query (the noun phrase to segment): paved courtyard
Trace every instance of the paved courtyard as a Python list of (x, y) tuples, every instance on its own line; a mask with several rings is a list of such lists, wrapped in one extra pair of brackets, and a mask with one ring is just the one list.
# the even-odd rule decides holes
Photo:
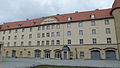
[(2, 62), (0, 62), (0, 68), (27, 68), (32, 66), (41, 65), (60, 65), (67, 66), (65, 65), (70, 66), (83, 66), (98, 67), (113, 67), (120, 68), (120, 61), (118, 61), (112, 60), (114, 61), (108, 60), (55, 60), (45, 59), (47, 60), (43, 59), (24, 59), (20, 58), (14, 59), (16, 58), (13, 58), (9, 59), (4, 59), (4, 61)]

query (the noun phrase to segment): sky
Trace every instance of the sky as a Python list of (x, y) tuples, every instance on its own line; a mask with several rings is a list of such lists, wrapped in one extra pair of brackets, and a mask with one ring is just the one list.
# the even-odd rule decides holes
[(104, 9), (111, 8), (114, 1), (115, 0), (0, 0), (0, 24), (6, 23), (7, 22), (22, 21), (28, 19), (26, 18), (30, 19), (34, 19), (37, 18), (50, 16), (53, 15), (59, 14), (74, 13), (76, 11), (81, 12), (85, 11), (89, 11), (97, 9)]

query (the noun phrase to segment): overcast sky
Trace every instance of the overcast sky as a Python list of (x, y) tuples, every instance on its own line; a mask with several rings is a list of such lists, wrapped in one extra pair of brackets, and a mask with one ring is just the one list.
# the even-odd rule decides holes
[(88, 11), (98, 9), (102, 9), (111, 8), (114, 1), (115, 0), (0, 0), (0, 22), (1, 24), (5, 22), (10, 22), (15, 21), (26, 20), (26, 18), (32, 19), (36, 18), (49, 16), (52, 15), (61, 14), (68, 13), (72, 13), (76, 11), (80, 11), (78, 12), (84, 11)]

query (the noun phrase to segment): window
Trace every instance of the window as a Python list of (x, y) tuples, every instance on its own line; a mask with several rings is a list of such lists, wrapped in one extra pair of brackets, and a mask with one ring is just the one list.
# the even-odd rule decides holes
[(16, 29), (15, 32), (16, 33), (19, 31)]
[(37, 38), (40, 38), (40, 33), (37, 33)]
[(45, 51), (45, 58), (48, 59), (50, 58), (50, 51)]
[(68, 31), (67, 34), (67, 36), (71, 36), (71, 31)]
[(110, 34), (111, 32), (110, 28), (106, 28), (106, 34)]
[(44, 45), (44, 41), (42, 41), (42, 45)]
[(21, 42), (21, 46), (25, 45), (24, 44), (24, 42)]
[(23, 28), (22, 31), (23, 32), (26, 30)]
[(50, 37), (50, 33), (46, 33), (46, 37)]
[(22, 34), (21, 39), (24, 39), (24, 35), (23, 36)]
[(31, 54), (30, 50), (29, 52), (28, 50), (28, 56), (32, 55)]
[(68, 21), (71, 21), (72, 19), (72, 17), (68, 17)]
[(71, 28), (71, 23), (68, 23), (67, 26), (67, 28)]
[(17, 36), (14, 36), (15, 41), (17, 38)]
[(96, 26), (96, 25), (95, 21), (91, 21), (91, 26)]
[(23, 52), (21, 50), (20, 52), (20, 56), (23, 56)]
[(10, 36), (8, 36), (8, 40), (10, 40)]
[(45, 35), (46, 34), (42, 33), (42, 37), (45, 37)]
[(5, 32), (7, 31), (3, 31), (3, 34), (7, 33)]
[(32, 34), (29, 34), (29, 38), (32, 38)]
[(107, 38), (107, 43), (109, 44), (113, 43), (112, 42), (111, 38)]
[(38, 31), (41, 30), (41, 26), (38, 26)]
[(91, 19), (95, 19), (95, 14), (91, 14), (93, 15), (90, 15)]
[(78, 25), (79, 27), (83, 27), (83, 23), (81, 22), (79, 22)]
[(60, 45), (60, 40), (56, 40), (56, 45)]
[(47, 28), (45, 29), (50, 30), (50, 26), (49, 25), (45, 27)]
[(60, 32), (57, 32), (56, 35), (57, 36), (59, 37), (60, 36)]
[(39, 46), (40, 45), (40, 41), (37, 41), (37, 45)]
[(42, 26), (42, 30), (45, 30), (45, 26)]
[(16, 46), (16, 42), (14, 42), (14, 46)]
[(56, 28), (59, 29), (60, 29), (60, 25), (56, 25)]
[(105, 21), (105, 25), (109, 25), (109, 20), (103, 20)]
[(83, 39), (80, 39), (80, 44), (83, 44)]
[(11, 32), (11, 30), (9, 30), (9, 35)]
[(93, 44), (96, 44), (97, 43), (96, 38), (93, 38), (92, 40)]
[(32, 44), (31, 40), (30, 42), (29, 40), (28, 45), (31, 46)]
[(53, 31), (51, 34), (51, 37), (55, 37), (55, 33)]
[(32, 30), (32, 26), (30, 29), (30, 33)]
[(2, 39), (3, 40), (6, 38), (3, 36)]
[(68, 44), (71, 44), (71, 40), (68, 40)]
[(80, 59), (84, 59), (84, 52), (80, 52)]
[(49, 45), (49, 41), (47, 39), (46, 44), (47, 45)]
[(9, 43), (8, 41), (7, 46), (10, 46), (10, 42)]
[(51, 40), (51, 45), (54, 45), (54, 40)]
[(53, 26), (50, 28), (55, 29), (55, 25), (51, 25)]
[(83, 35), (83, 30), (79, 30), (79, 35)]
[(92, 29), (92, 34), (96, 34), (96, 29)]

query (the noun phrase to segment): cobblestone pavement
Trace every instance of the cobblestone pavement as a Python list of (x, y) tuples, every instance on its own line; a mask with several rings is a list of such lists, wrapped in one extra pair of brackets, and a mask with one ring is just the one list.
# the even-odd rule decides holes
[(42, 65), (56, 65), (71, 66), (83, 66), (98, 67), (113, 67), (120, 68), (120, 61), (114, 60), (57, 60), (43, 59), (24, 59), (16, 58), (18, 59), (12, 58), (10, 59), (4, 59), (4, 61), (2, 62), (0, 62), (0, 68), (25, 68), (33, 66)]

